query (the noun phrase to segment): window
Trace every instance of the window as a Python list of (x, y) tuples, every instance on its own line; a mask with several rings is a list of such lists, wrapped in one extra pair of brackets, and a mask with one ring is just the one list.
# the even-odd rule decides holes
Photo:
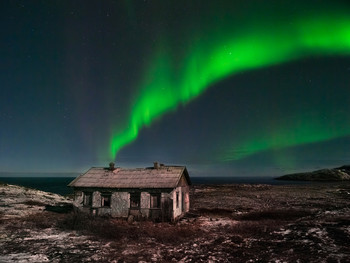
[(130, 193), (130, 208), (139, 208), (140, 206), (140, 193)]
[(179, 192), (176, 192), (176, 208), (179, 208)]
[(84, 192), (83, 198), (83, 202), (84, 206), (91, 206), (92, 204), (92, 193), (90, 192)]
[(151, 208), (160, 208), (160, 206), (161, 194), (159, 193), (155, 194), (151, 194), (150, 205)]
[(101, 197), (101, 206), (104, 207), (110, 207), (111, 203), (111, 195), (109, 194), (102, 194)]
[(181, 197), (182, 195), (182, 203), (181, 207), (183, 212), (185, 211), (185, 194), (183, 191)]

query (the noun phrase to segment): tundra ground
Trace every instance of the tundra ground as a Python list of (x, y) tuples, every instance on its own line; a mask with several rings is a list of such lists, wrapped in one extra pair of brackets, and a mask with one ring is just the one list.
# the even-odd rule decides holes
[(129, 224), (126, 220), (94, 217), (71, 213), (56, 213), (65, 211), (51, 209), (55, 207), (69, 207), (71, 201), (60, 196), (31, 189), (7, 185), (0, 185), (0, 262), (350, 262), (350, 183), (320, 183), (318, 184), (278, 186), (262, 185), (194, 185), (191, 191), (191, 211), (187, 217), (174, 224), (169, 223), (135, 222)]

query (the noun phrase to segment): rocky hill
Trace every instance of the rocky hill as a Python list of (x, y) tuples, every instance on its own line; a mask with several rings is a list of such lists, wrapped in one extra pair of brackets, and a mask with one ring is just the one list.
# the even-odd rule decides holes
[(58, 208), (69, 205), (73, 202), (72, 201), (60, 195), (52, 193), (45, 192), (38, 190), (20, 186), (0, 183), (0, 214), (2, 220), (21, 217), (36, 213), (41, 211), (48, 210), (54, 208)]
[(0, 183), (0, 214), (2, 220), (16, 218), (25, 216), (36, 213), (41, 211), (48, 210), (53, 207), (57, 207), (58, 208), (62, 206), (71, 205), (72, 201), (60, 195), (20, 186)]
[(350, 165), (345, 165), (340, 167), (331, 169), (323, 169), (310, 172), (300, 173), (290, 174), (286, 175), (276, 178), (278, 180), (290, 180), (311, 181), (346, 181), (350, 180)]

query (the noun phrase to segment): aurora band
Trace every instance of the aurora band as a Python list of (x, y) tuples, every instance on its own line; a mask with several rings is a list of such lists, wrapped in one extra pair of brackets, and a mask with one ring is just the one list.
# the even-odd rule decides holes
[[(119, 151), (137, 138), (140, 130), (145, 126), (150, 126), (152, 122), (166, 113), (175, 110), (181, 104), (185, 104), (198, 96), (205, 90), (217, 82), (225, 78), (241, 72), (276, 65), (311, 56), (345, 56), (350, 55), (350, 16), (340, 13), (318, 14), (298, 18), (292, 23), (268, 27), (259, 25), (247, 28), (245, 32), (234, 33), (206, 43), (199, 43), (190, 47), (181, 60), (175, 63), (167, 48), (161, 47), (157, 49), (139, 85), (139, 92), (131, 108), (127, 122), (113, 133), (110, 140), (110, 157), (114, 159)], [(263, 141), (246, 143), (250, 151), (245, 155), (228, 158), (230, 160), (243, 158), (249, 155), (275, 147), (283, 147), (331, 139), (350, 134), (350, 126), (338, 132), (324, 133), (320, 136), (311, 136), (317, 127), (308, 127), (305, 131), (301, 131), (305, 136), (298, 138), (285, 143), (286, 133), (278, 145), (267, 137)]]

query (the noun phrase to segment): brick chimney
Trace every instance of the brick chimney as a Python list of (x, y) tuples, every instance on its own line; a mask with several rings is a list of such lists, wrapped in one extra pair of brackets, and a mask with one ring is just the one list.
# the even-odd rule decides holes
[(115, 163), (114, 162), (110, 162), (109, 165), (109, 170), (113, 171), (115, 168)]
[(159, 169), (160, 168), (160, 164), (158, 162), (154, 162), (154, 169)]

